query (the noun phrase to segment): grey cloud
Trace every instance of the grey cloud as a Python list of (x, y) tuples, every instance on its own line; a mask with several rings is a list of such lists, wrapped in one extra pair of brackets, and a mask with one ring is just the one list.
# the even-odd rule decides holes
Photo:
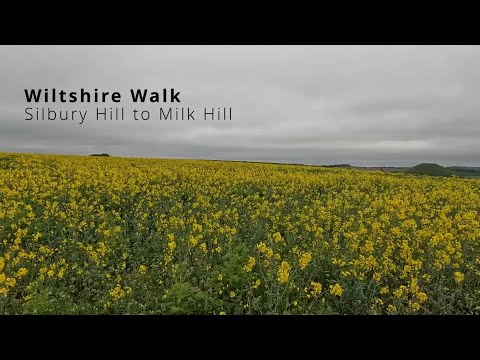
[[(0, 151), (24, 151), (75, 154), (106, 152), (121, 156), (175, 157), (290, 162), (316, 164), (344, 162), (375, 165), (411, 165), (425, 160), (447, 164), (479, 165), (480, 105), (476, 97), (480, 90), (480, 47), (476, 46), (21, 46), (0, 46)], [(157, 111), (159, 106), (133, 104), (128, 102), (130, 88), (146, 88), (153, 90), (173, 87), (181, 92), (181, 106), (199, 109), (206, 107), (233, 107), (233, 121), (207, 122), (132, 121), (116, 122), (88, 120), (82, 125), (70, 122), (37, 122), (24, 120), (25, 99), (23, 88), (54, 88), (77, 92), (82, 87), (89, 90), (121, 91), (123, 97), (121, 104), (34, 104), (29, 106), (62, 109), (86, 109), (93, 114), (96, 107), (124, 106), (128, 112), (137, 107)]]

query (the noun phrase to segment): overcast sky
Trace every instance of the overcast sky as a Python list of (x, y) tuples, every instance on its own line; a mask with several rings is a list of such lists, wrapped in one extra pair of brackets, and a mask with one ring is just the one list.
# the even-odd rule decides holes
[[(118, 156), (198, 158), (290, 162), (317, 164), (350, 163), (354, 165), (413, 165), (420, 162), (437, 162), (443, 165), (480, 165), (480, 47), (476, 46), (0, 46), (0, 151), (82, 154), (105, 152)], [(148, 121), (134, 121), (130, 115), (122, 122), (99, 121), (95, 119), (96, 107), (114, 107), (150, 109), (155, 114), (160, 107), (181, 106), (195, 109), (199, 119), (204, 107), (232, 107), (232, 121), (160, 121), (154, 116)], [(40, 88), (74, 91), (86, 90), (119, 91), (123, 100), (117, 104), (45, 103), (27, 104), (23, 90)], [(81, 125), (76, 121), (25, 121), (25, 108), (30, 106), (58, 110), (88, 110), (87, 120)], [(160, 91), (164, 88), (175, 88), (180, 94), (181, 104), (131, 104), (129, 92), (130, 88)]]

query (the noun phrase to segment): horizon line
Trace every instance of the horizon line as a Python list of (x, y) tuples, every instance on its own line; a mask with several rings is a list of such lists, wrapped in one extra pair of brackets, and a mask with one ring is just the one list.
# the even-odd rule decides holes
[[(132, 156), (124, 155), (113, 155), (103, 152), (109, 156), (107, 157), (133, 159), (147, 159), (170, 160), (180, 160), (203, 161), (241, 162), (271, 164), (305, 166), (328, 167), (340, 167), (363, 168), (396, 168), (400, 169), (405, 168), (409, 168), (421, 164), (437, 164), (434, 162), (428, 161), (416, 163), (416, 165), (408, 166), (380, 165), (372, 165), (366, 166), (356, 165), (353, 163), (346, 162), (315, 164), (307, 164), (299, 162), (282, 162), (270, 160), (249, 160), (206, 158), (173, 157)], [(88, 157), (94, 154), (86, 154), (72, 153), (68, 154), (64, 153), (60, 153), (17, 151), (0, 151), (0, 154), (40, 155), (57, 156), (65, 156)], [(476, 166), (468, 165), (470, 166), (458, 165), (447, 165), (446, 167), (451, 167), (455, 166), (469, 168), (480, 168), (480, 165)], [(387, 160), (362, 160), (365, 161), (389, 161)], [(409, 161), (407, 160), (397, 160), (400, 161)], [(102, 153), (93, 153), (97, 155)]]

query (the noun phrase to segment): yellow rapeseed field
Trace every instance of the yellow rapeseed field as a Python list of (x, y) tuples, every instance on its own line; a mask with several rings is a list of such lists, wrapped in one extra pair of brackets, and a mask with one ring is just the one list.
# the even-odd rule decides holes
[(0, 313), (157, 314), (480, 314), (480, 181), (471, 179), (422, 177), (413, 175), (301, 166), (206, 161), (60, 156), (2, 153), (0, 157)]

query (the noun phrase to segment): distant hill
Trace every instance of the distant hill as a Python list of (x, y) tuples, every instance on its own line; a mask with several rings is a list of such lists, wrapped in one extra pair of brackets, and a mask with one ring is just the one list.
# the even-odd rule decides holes
[(475, 167), (457, 166), (451, 166), (446, 168), (449, 169), (453, 171), (472, 172), (480, 172), (480, 167)]
[(319, 166), (326, 167), (335, 167), (345, 168), (349, 168), (353, 167), (349, 164), (335, 164), (333, 165), (321, 165)]
[(92, 154), (89, 156), (98, 156), (109, 157), (110, 155), (106, 153), (101, 153), (103, 154)]
[(409, 173), (421, 175), (436, 176), (450, 176), (455, 175), (457, 174), (453, 171), (437, 164), (431, 163), (423, 163), (413, 167), (407, 171)]
[(447, 168), (448, 169), (454, 171), (455, 175), (468, 178), (480, 178), (480, 168), (478, 167), (472, 167), (456, 166), (452, 166)]

